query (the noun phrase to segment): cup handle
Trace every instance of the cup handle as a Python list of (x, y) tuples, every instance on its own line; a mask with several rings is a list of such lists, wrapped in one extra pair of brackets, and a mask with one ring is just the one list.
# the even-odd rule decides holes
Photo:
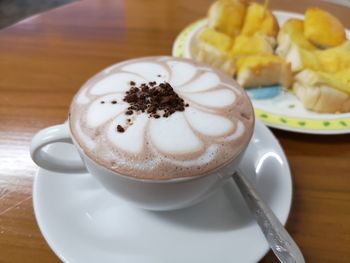
[(64, 159), (58, 158), (42, 150), (44, 147), (53, 143), (61, 142), (73, 144), (71, 137), (70, 131), (67, 123), (64, 124), (52, 126), (42, 130), (37, 133), (32, 139), (30, 147), (30, 151), (31, 157), (36, 164), (41, 167), (48, 170), (56, 172), (67, 173), (79, 173), (86, 172), (86, 168), (82, 160), (74, 160)]

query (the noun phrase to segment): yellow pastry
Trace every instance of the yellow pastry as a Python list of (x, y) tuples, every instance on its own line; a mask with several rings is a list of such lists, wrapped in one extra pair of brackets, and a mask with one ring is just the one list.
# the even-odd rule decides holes
[(346, 68), (350, 68), (350, 42), (346, 40), (346, 42), (339, 46), (331, 48), (324, 50), (319, 50), (315, 51), (318, 60), (321, 65), (321, 70), (327, 72), (338, 72), (338, 71)]
[(231, 76), (233, 76), (235, 72), (235, 64), (234, 60), (230, 57), (228, 53), (214, 46), (204, 42), (198, 42), (196, 51), (194, 55), (194, 59), (199, 62), (201, 62), (223, 71)]
[(287, 54), (290, 48), (294, 45), (309, 50), (316, 50), (316, 48), (304, 35), (304, 21), (300, 19), (288, 19), (283, 25), (280, 30), (278, 34), (277, 39), (278, 46), (275, 53), (283, 57)]
[(223, 33), (219, 32), (208, 27), (204, 27), (198, 34), (196, 38), (196, 46), (194, 50), (194, 58), (198, 61), (212, 66), (219, 69), (232, 76), (235, 71), (235, 64), (233, 58), (228, 54), (233, 44), (233, 39), (227, 35)]
[(347, 92), (350, 96), (350, 68), (346, 68), (346, 69), (339, 71), (335, 73), (319, 72), (318, 73), (319, 77), (319, 81), (329, 84), (332, 87), (340, 91)]
[(276, 43), (275, 37), (279, 29), (276, 19), (266, 5), (262, 5), (257, 3), (251, 3), (247, 8), (247, 0), (218, 0), (212, 4), (208, 12), (208, 19), (207, 26), (200, 31), (196, 37), (195, 43), (192, 47), (192, 52), (193, 56), (197, 61), (205, 63), (222, 70), (232, 76), (234, 75), (236, 68), (236, 61), (243, 57), (258, 54), (272, 54)]
[(237, 72), (236, 74), (237, 78), (237, 82), (244, 87), (254, 87), (277, 84), (280, 84), (285, 87), (290, 87), (292, 79), (292, 74), (290, 64), (283, 59), (277, 56), (268, 54), (266, 55), (254, 55), (243, 57), (237, 61)]
[(264, 5), (257, 3), (252, 3), (248, 6), (242, 29), (241, 34), (248, 35), (250, 36), (255, 34), (256, 32), (260, 32), (265, 34), (269, 36), (276, 37), (279, 29), (279, 26), (275, 17), (270, 10), (268, 10), (266, 5)]
[(317, 71), (336, 72), (345, 68), (350, 67), (350, 42), (347, 41), (343, 44), (337, 47), (327, 49), (323, 50), (308, 50), (301, 47), (295, 44), (291, 44), (288, 50), (284, 56), (285, 60), (291, 63), (293, 73), (294, 72), (298, 72), (304, 69), (311, 69)]
[(305, 24), (304, 33), (306, 38), (316, 45), (322, 48), (334, 47), (341, 44), (346, 41), (346, 37), (345, 30), (342, 24), (336, 17), (329, 13), (321, 9), (313, 7), (315, 8), (308, 8), (305, 15)]
[(235, 40), (232, 48), (230, 52), (230, 54), (234, 57), (239, 57), (248, 55), (259, 54), (273, 54), (273, 47), (275, 44), (275, 39), (271, 37), (269, 37), (260, 33), (257, 33), (252, 36), (243, 35), (239, 35)]
[(208, 26), (213, 29), (223, 33), (229, 36), (233, 37), (237, 36), (242, 26), (245, 13), (246, 9), (246, 5), (243, 1), (235, 0), (218, 0), (212, 4), (209, 10), (208, 15)]
[(303, 71), (296, 75), (294, 80), (293, 89), (296, 95), (301, 101), (303, 103), (304, 107), (310, 110), (323, 113), (350, 112), (350, 68), (334, 73), (317, 72), (308, 69)]
[(225, 52), (228, 52), (231, 48), (233, 44), (233, 39), (227, 35), (223, 33), (219, 32), (208, 27), (204, 27), (198, 34), (197, 37), (197, 41), (206, 43), (211, 45)]

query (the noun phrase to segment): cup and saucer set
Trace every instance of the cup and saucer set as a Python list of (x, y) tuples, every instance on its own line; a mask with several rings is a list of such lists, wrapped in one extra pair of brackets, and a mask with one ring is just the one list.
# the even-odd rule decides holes
[[(42, 234), (56, 255), (64, 262), (105, 263), (114, 262), (140, 263), (217, 262), (232, 262), (249, 263), (258, 261), (269, 251), (269, 246), (264, 236), (249, 210), (235, 183), (231, 177), (223, 179), (218, 185), (215, 176), (200, 176), (195, 179), (182, 179), (165, 182), (142, 180), (119, 175), (94, 161), (80, 148), (71, 132), (69, 122), (42, 130), (34, 136), (31, 146), (31, 157), (40, 167), (35, 177), (33, 188), (33, 200), (35, 215)], [(292, 180), (289, 165), (283, 150), (272, 132), (260, 121), (256, 119), (244, 150), (241, 154), (240, 161), (235, 163), (233, 168), (246, 176), (266, 203), (270, 207), (282, 224), (286, 223), (291, 208), (292, 196)], [(106, 69), (103, 74), (110, 74), (114, 69)], [(128, 69), (142, 70), (136, 67)], [(203, 189), (210, 189), (207, 194)]]

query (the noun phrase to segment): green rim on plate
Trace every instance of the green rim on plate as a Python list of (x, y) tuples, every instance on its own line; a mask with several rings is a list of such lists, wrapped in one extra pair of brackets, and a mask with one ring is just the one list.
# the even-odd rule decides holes
[[(333, 118), (326, 118), (322, 119), (318, 118), (313, 119), (309, 118), (293, 117), (281, 114), (277, 114), (273, 112), (269, 112), (258, 108), (255, 105), (254, 108), (256, 117), (263, 121), (267, 125), (272, 127), (281, 129), (286, 130), (306, 133), (323, 134), (335, 134), (350, 133), (350, 117), (336, 117), (337, 115)], [(185, 49), (186, 43), (192, 32), (201, 24), (206, 20), (202, 19), (191, 24), (181, 31), (177, 37), (173, 47), (173, 55), (181, 58), (185, 57)]]
[(321, 120), (319, 119), (308, 119), (296, 117), (292, 117), (283, 115), (280, 115), (255, 108), (255, 115), (265, 123), (272, 126), (274, 125), (290, 127), (296, 129), (322, 130), (339, 130), (343, 129), (345, 130), (350, 128), (350, 118), (328, 119)]

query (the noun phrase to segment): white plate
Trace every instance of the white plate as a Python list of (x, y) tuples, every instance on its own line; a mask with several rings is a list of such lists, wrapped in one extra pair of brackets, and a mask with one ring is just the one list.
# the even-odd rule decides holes
[[(306, 110), (302, 104), (292, 92), (288, 91), (283, 91), (278, 96), (266, 99), (255, 99), (251, 96), (256, 115), (256, 117), (263, 121), (267, 125), (272, 127), (295, 132), (318, 134), (339, 134), (350, 133), (350, 113), (336, 114), (322, 114)], [(185, 28), (178, 36), (173, 46), (172, 54), (177, 57), (192, 58), (192, 47), (193, 49), (196, 34), (206, 25), (206, 19), (203, 19), (192, 24)], [(280, 25), (290, 18), (303, 18), (303, 15), (289, 12), (273, 11)], [(347, 30), (347, 37), (350, 38), (350, 32)], [(260, 89), (255, 92), (261, 91)]]
[[(63, 262), (86, 263), (179, 263), (240, 262), (238, 263), (255, 262), (262, 258), (268, 251), (268, 245), (258, 226), (251, 216), (235, 185), (231, 181), (200, 204), (181, 210), (166, 212), (151, 212), (135, 208), (105, 191), (90, 174), (61, 174), (39, 169), (34, 182), (33, 193), (34, 210), (41, 231), (50, 246)], [(257, 121), (254, 134), (240, 167), (243, 172), (248, 173), (263, 198), (269, 205), (284, 225), (290, 210), (292, 198), (292, 185), (290, 169), (283, 151), (275, 137), (261, 122)], [(47, 149), (53, 154), (70, 158), (79, 158), (72, 145), (56, 144)]]

